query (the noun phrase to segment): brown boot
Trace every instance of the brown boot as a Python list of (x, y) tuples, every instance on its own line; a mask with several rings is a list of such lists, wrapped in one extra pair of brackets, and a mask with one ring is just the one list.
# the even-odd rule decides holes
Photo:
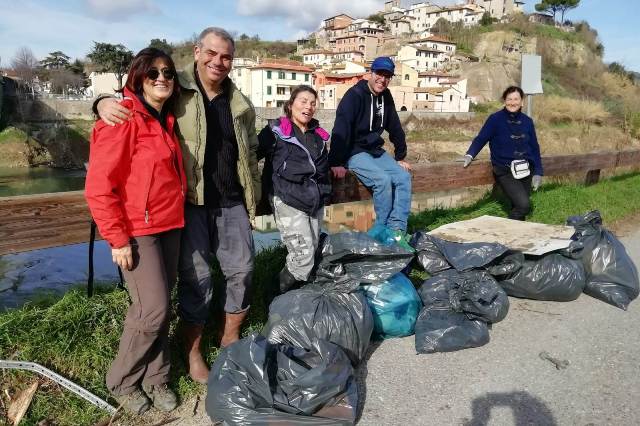
[(203, 325), (189, 324), (184, 323), (182, 328), (183, 330), (184, 346), (188, 363), (189, 375), (195, 381), (199, 383), (206, 384), (208, 380), (209, 370), (202, 356), (200, 345), (204, 327)]
[(240, 339), (240, 331), (242, 323), (246, 316), (248, 311), (237, 313), (226, 313), (225, 318), (224, 331), (220, 341), (220, 347), (223, 348), (228, 346)]

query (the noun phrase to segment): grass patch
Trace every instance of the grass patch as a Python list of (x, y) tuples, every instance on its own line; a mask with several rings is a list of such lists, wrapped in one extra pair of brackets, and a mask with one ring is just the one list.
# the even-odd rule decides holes
[[(126, 292), (101, 289), (92, 299), (86, 299), (83, 288), (69, 292), (59, 301), (42, 301), (0, 314), (0, 359), (27, 360), (41, 363), (112, 403), (104, 383), (104, 377), (116, 351), (128, 300)], [(569, 215), (579, 214), (598, 208), (607, 222), (621, 219), (640, 210), (640, 174), (634, 173), (611, 178), (592, 186), (547, 184), (532, 196), (533, 212), (529, 220), (551, 224), (563, 224)], [(43, 419), (53, 420), (57, 424), (92, 424), (104, 417), (105, 413), (54, 385), (45, 382), (39, 390), (28, 412), (25, 424), (34, 424)], [(243, 335), (260, 329), (267, 319), (267, 306), (265, 301), (271, 282), (283, 265), (286, 252), (282, 246), (264, 250), (257, 255), (253, 280), (254, 300)], [(412, 215), (409, 220), (409, 232), (434, 228), (450, 222), (468, 219), (487, 214), (506, 217), (508, 206), (505, 197), (488, 194), (474, 205), (452, 209), (435, 209)], [(175, 318), (171, 328), (172, 354), (171, 386), (183, 400), (197, 393), (205, 393), (205, 388), (187, 379), (185, 365), (179, 346)], [(0, 374), (0, 388), (16, 392), (34, 378), (30, 373), (2, 372)], [(215, 361), (218, 351), (214, 337), (216, 324), (207, 327), (208, 333), (203, 343), (203, 349), (209, 362)], [(222, 276), (219, 268), (214, 266), (214, 282), (219, 283)], [(412, 278), (419, 281), (424, 276), (414, 273)]]
[(0, 144), (4, 143), (13, 142), (23, 142), (28, 139), (28, 135), (22, 130), (12, 126), (10, 126), (1, 131), (0, 132)]
[[(127, 293), (99, 287), (94, 297), (87, 299), (84, 287), (67, 292), (62, 299), (56, 301), (50, 298), (31, 303), (21, 308), (0, 313), (0, 359), (32, 361), (43, 365), (71, 380), (114, 405), (115, 401), (111, 399), (104, 383), (106, 373), (116, 353), (126, 311), (129, 303)], [(78, 425), (93, 424), (105, 417), (106, 413), (47, 380), (37, 392), (23, 424), (35, 424), (44, 419), (51, 420), (60, 425)], [(266, 321), (268, 309), (265, 302), (269, 284), (283, 266), (286, 253), (282, 246), (262, 250), (256, 257), (253, 281), (253, 303), (243, 331), (244, 335), (260, 330)], [(171, 386), (179, 395), (184, 400), (195, 394), (204, 392), (204, 387), (189, 380), (184, 359), (181, 351), (175, 314), (171, 326), (172, 350)], [(16, 392), (26, 387), (36, 376), (30, 373), (0, 370), (0, 388)], [(217, 324), (209, 325), (202, 346), (208, 362), (213, 362), (219, 351), (214, 337)], [(222, 274), (218, 266), (214, 264), (213, 273), (215, 283), (221, 283)], [(0, 404), (0, 425), (5, 419)], [(214, 296), (214, 301), (221, 298)]]
[[(533, 211), (527, 220), (549, 224), (564, 224), (569, 216), (580, 214), (596, 209), (600, 211), (604, 220), (612, 222), (630, 215), (640, 210), (640, 173), (631, 173), (604, 180), (592, 186), (586, 186), (578, 184), (569, 184), (565, 185), (553, 184), (543, 185), (539, 191), (532, 194), (531, 198)], [(448, 223), (475, 218), (484, 215), (491, 215), (501, 217), (508, 217), (509, 204), (506, 198), (501, 194), (493, 195), (489, 193), (472, 205), (450, 209), (435, 209), (411, 215), (409, 219), (408, 231), (412, 233), (418, 230), (431, 230)]]

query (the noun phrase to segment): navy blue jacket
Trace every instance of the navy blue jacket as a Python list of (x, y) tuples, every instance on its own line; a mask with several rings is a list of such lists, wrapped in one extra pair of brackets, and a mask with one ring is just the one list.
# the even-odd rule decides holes
[[(386, 129), (395, 148), (395, 160), (403, 160), (406, 156), (407, 151), (404, 131), (401, 125), (390, 90), (386, 89), (377, 97), (370, 91), (367, 80), (361, 80), (347, 91), (337, 107), (335, 122), (331, 137), (331, 148), (329, 156), (330, 166), (344, 166), (350, 157), (361, 152), (366, 152), (375, 157), (379, 157), (385, 152), (383, 148), (384, 140), (381, 135)], [(377, 103), (382, 103), (382, 119), (378, 120), (375, 115)]]
[(532, 119), (522, 112), (510, 113), (505, 108), (490, 115), (468, 149), (467, 154), (475, 158), (485, 145), (489, 141), (491, 161), (494, 166), (510, 167), (510, 163), (516, 159), (527, 159), (533, 166), (533, 175), (543, 175), (543, 169), (537, 137)]
[(314, 119), (310, 122), (307, 130), (304, 134), (304, 141), (297, 140), (296, 133), (301, 133), (300, 129), (294, 130), (294, 125), (285, 116), (275, 120), (269, 120), (269, 124), (259, 133), (258, 160), (266, 158), (263, 170), (263, 195), (278, 196), (284, 203), (309, 215), (315, 215), (320, 207), (329, 202), (331, 193), (331, 185), (329, 179), (328, 153), (326, 142), (329, 137), (328, 133), (319, 127), (318, 121)]

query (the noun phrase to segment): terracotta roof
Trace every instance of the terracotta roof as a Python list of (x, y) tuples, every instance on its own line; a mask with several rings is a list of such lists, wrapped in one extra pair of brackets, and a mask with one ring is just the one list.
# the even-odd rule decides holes
[(327, 18), (324, 20), (325, 22), (334, 18), (342, 16), (346, 17), (353, 20), (353, 18), (348, 15), (344, 14), (341, 14), (337, 15)]
[(419, 72), (419, 77), (429, 76), (446, 77), (453, 78), (457, 78), (458, 76), (447, 74), (443, 72), (439, 71), (422, 71), (424, 72)]
[(465, 9), (475, 10), (475, 8), (471, 6), (467, 5), (458, 5), (454, 6), (445, 7), (443, 10), (444, 11), (449, 11)]
[(334, 53), (334, 52), (327, 50), (322, 49), (319, 49), (310, 51), (302, 54), (305, 55), (318, 54), (322, 54), (333, 55)]
[(447, 90), (447, 88), (434, 88), (428, 87), (424, 88), (420, 87), (421, 88), (415, 88), (414, 93), (426, 93), (433, 94), (435, 95), (440, 94)]
[(424, 47), (418, 46), (411, 46), (413, 47), (420, 51), (435, 53), (442, 53), (444, 54), (445, 52), (438, 50)]
[(349, 79), (354, 77), (358, 77), (366, 75), (366, 72), (354, 73), (339, 73), (319, 72), (316, 74), (323, 74), (325, 77), (330, 78), (345, 79)]
[(306, 66), (300, 65), (294, 65), (274, 63), (262, 63), (249, 68), (252, 69), (266, 69), (283, 70), (292, 71), (309, 72), (313, 72), (314, 69)]
[(334, 52), (333, 51), (334, 55), (341, 54), (356, 53), (360, 54), (364, 56), (364, 53), (360, 51), (356, 50), (352, 50), (350, 51)]
[(444, 38), (443, 38), (436, 36), (431, 36), (429, 37), (424, 39), (418, 40), (418, 42), (422, 42), (429, 41), (444, 43), (451, 44), (455, 45), (456, 43), (453, 42)]

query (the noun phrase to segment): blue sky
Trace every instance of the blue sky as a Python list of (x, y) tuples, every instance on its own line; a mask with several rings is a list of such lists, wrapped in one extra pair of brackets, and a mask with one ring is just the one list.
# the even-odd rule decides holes
[[(315, 29), (324, 18), (344, 12), (354, 16), (365, 16), (383, 7), (384, 0), (236, 0), (127, 0), (0, 0), (0, 66), (8, 67), (18, 48), (22, 46), (30, 47), (39, 59), (57, 49), (74, 58), (83, 58), (90, 50), (94, 41), (124, 44), (134, 52), (146, 46), (151, 38), (164, 38), (171, 42), (179, 42), (189, 39), (203, 28), (209, 26), (220, 26), (238, 34), (257, 34), (264, 40), (292, 40)], [(640, 34), (638, 20), (640, 16), (640, 0), (582, 0), (581, 6), (567, 14), (566, 19), (587, 21), (598, 31), (605, 48), (605, 62), (617, 61), (640, 73)], [(526, 0), (525, 9), (531, 12), (537, 0)], [(453, 3), (453, 1), (436, 1), (432, 3)], [(418, 2), (404, 0), (403, 4)]]

